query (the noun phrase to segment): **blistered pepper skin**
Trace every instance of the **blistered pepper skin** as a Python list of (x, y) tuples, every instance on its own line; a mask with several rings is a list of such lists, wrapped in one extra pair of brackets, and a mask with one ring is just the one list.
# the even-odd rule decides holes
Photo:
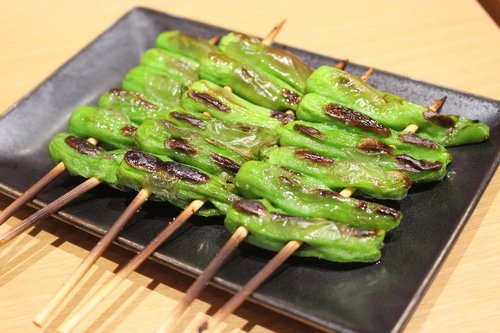
[(282, 167), (259, 161), (249, 161), (242, 165), (234, 180), (239, 192), (246, 198), (264, 198), (287, 213), (293, 215), (305, 217), (318, 217), (330, 219), (353, 227), (367, 229), (380, 229), (389, 230), (394, 228), (400, 223), (401, 213), (394, 209), (385, 206), (356, 199), (343, 197), (332, 191), (321, 181), (297, 172), (288, 170)]
[(201, 113), (206, 112), (215, 118), (225, 121), (244, 123), (274, 129), (281, 127), (283, 123), (288, 119), (294, 120), (294, 117), (282, 112), (276, 111), (251, 103), (228, 90), (206, 80), (201, 80), (191, 84), (183, 94), (182, 99), (182, 106), (191, 111)]
[(219, 43), (219, 49), (224, 53), (240, 61), (248, 63), (260, 69), (265, 72), (278, 78), (287, 83), (301, 93), (305, 92), (306, 81), (313, 71), (313, 69), (297, 56), (282, 48), (272, 46), (268, 46), (262, 43), (260, 39), (239, 33), (231, 32), (223, 37)]
[(49, 144), (48, 149), (49, 155), (54, 163), (63, 162), (67, 171), (74, 175), (78, 175), (86, 178), (90, 178), (94, 177), (103, 181), (113, 186), (119, 186), (116, 176), (116, 173), (126, 151), (123, 149), (119, 149), (111, 151), (105, 151), (93, 145), (88, 142), (69, 133), (59, 133), (53, 137)]
[(226, 229), (232, 233), (242, 225), (250, 231), (245, 241), (256, 246), (272, 251), (279, 252), (290, 240), (300, 241), (304, 243), (294, 254), (300, 256), (318, 258), (336, 262), (374, 262), (380, 259), (385, 231), (373, 229), (367, 230), (357, 229), (343, 225), (327, 219), (297, 217), (284, 214), (282, 210), (278, 210), (265, 200), (242, 200), (234, 203), (226, 214), (225, 225)]
[(180, 81), (194, 81), (198, 79), (198, 73), (199, 63), (191, 59), (158, 48), (154, 48), (146, 51), (141, 59), (141, 65), (158, 69), (168, 73), (168, 75)]
[[(481, 142), (489, 138), (489, 128), (486, 124), (454, 115), (442, 115), (432, 111), (425, 107), (411, 102), (401, 97), (377, 90), (361, 80), (359, 77), (336, 68), (327, 66), (322, 66), (315, 70), (308, 80), (306, 87), (307, 93), (316, 93), (326, 96), (324, 105), (331, 103), (338, 104), (367, 115), (388, 127), (401, 131), (411, 124), (416, 124), (419, 128), (418, 132), (421, 137), (433, 140), (445, 146), (454, 146), (464, 144)], [(319, 122), (325, 119), (322, 109), (318, 109), (316, 115)]]
[(117, 171), (117, 179), (122, 185), (135, 190), (147, 189), (154, 194), (153, 199), (167, 201), (180, 208), (185, 208), (192, 200), (208, 200), (212, 205), (206, 204), (197, 214), (205, 216), (223, 215), (229, 208), (232, 202), (239, 199), (232, 185), (227, 183), (217, 176), (206, 173), (196, 168), (178, 163), (165, 156), (157, 156), (143, 152), (131, 150), (126, 153)]
[(443, 179), (446, 174), (446, 167), (449, 162), (449, 153), (444, 153), (444, 162), (422, 160), (412, 157), (403, 150), (399, 151), (386, 144), (382, 144), (369, 138), (365, 138), (355, 133), (334, 128), (329, 125), (299, 121), (295, 121), (284, 126), (280, 133), (280, 145), (285, 146), (290, 146), (307, 149), (317, 154), (332, 158), (353, 159), (365, 163), (371, 163), (387, 170), (397, 170), (405, 172), (413, 183), (437, 181)]
[(209, 43), (209, 41), (205, 39), (185, 33), (174, 30), (170, 30), (159, 34), (156, 40), (156, 47), (198, 61), (203, 57), (210, 52), (216, 52), (217, 48)]
[(231, 88), (237, 95), (253, 103), (270, 109), (279, 111), (296, 110), (299, 104), (301, 98), (301, 94), (289, 85), (277, 78), (267, 74), (255, 67), (248, 64), (244, 64), (228, 56), (221, 53), (209, 53), (206, 57), (202, 58), (200, 62), (199, 77), (214, 83), (222, 87), (227, 86)]
[(115, 148), (129, 147), (135, 145), (134, 136), (136, 128), (127, 115), (121, 112), (109, 109), (105, 109), (91, 106), (79, 106), (73, 113), (70, 118), (68, 126), (68, 131), (80, 137), (92, 137), (109, 145)]
[(129, 71), (123, 81), (122, 86), (124, 89), (142, 94), (152, 101), (168, 107), (177, 106), (180, 104), (180, 99), (182, 91), (182, 87), (183, 81), (168, 76), (166, 72), (154, 68), (143, 66), (138, 66)]
[(311, 176), (320, 180), (332, 190), (339, 190), (346, 187), (355, 187), (358, 192), (379, 199), (401, 200), (407, 195), (411, 182), (407, 175), (399, 171), (389, 171), (379, 168), (374, 168), (372, 164), (354, 160), (342, 159), (334, 159), (322, 156), (305, 149), (292, 147), (271, 147), (261, 152), (262, 159), (268, 163), (275, 165), (279, 165), (305, 174)]
[(193, 131), (180, 127), (173, 123), (167, 120), (155, 120), (151, 119), (145, 121), (138, 129), (135, 137), (138, 147), (142, 150), (158, 155), (164, 155), (169, 157), (178, 162), (191, 165), (211, 174), (215, 174), (226, 180), (231, 180), (241, 166), (246, 160), (243, 156), (214, 140), (208, 139)]

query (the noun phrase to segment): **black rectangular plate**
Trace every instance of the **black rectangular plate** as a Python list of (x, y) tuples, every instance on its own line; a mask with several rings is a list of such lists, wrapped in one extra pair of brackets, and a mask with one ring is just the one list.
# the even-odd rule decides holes
[[(447, 178), (442, 182), (417, 188), (397, 206), (405, 214), (401, 226), (389, 234), (381, 262), (370, 265), (341, 265), (313, 259), (292, 258), (253, 295), (253, 300), (260, 304), (320, 328), (345, 332), (377, 332), (400, 331), (426, 290), (474, 208), (497, 167), (500, 159), (500, 102), (448, 89), (377, 70), (369, 81), (379, 89), (404, 96), (415, 102), (426, 105), (445, 95), (449, 96), (442, 113), (454, 113), (486, 122), (491, 128), (491, 139), (486, 143), (452, 148), (453, 161)], [(16, 196), (43, 175), (52, 166), (46, 151), (47, 143), (54, 134), (65, 130), (69, 116), (77, 106), (95, 102), (105, 90), (118, 86), (128, 70), (137, 64), (142, 53), (154, 44), (155, 36), (164, 30), (175, 29), (206, 37), (224, 33), (224, 29), (138, 7), (131, 11), (68, 62), (0, 118), (0, 190), (7, 195)], [(213, 219), (194, 218), (154, 254), (155, 260), (191, 275), (199, 274), (229, 237), (222, 224), (222, 218)], [(60, 219), (99, 236), (107, 230), (134, 195), (99, 186), (57, 214)], [(179, 210), (166, 204), (150, 202), (127, 227), (118, 241), (120, 245), (137, 250), (154, 237)], [(240, 287), (271, 258), (273, 254), (244, 244), (235, 257), (219, 273), (213, 283), (218, 287), (232, 291)], [(36, 205), (43, 206), (82, 181), (78, 177), (62, 176), (37, 197)], [(300, 50), (291, 49), (313, 66), (335, 64), (338, 60)], [(346, 69), (360, 75), (366, 68), (350, 63)]]

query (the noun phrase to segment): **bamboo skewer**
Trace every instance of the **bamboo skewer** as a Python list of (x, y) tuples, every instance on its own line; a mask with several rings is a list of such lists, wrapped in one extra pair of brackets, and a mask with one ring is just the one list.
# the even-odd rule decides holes
[(285, 19), (275, 26), (262, 41), (262, 44), (266, 46), (270, 46), (273, 44), (276, 37), (279, 33), (286, 22), (286, 19)]
[(16, 237), (31, 227), (40, 222), (46, 217), (58, 211), (64, 206), (101, 183), (102, 181), (94, 177), (88, 179), (73, 189), (49, 204), (45, 207), (37, 211), (17, 225), (12, 228), (0, 236), (0, 246), (2, 246)]
[(205, 204), (206, 200), (194, 200), (159, 234), (142, 250), (130, 261), (106, 284), (86, 303), (84, 307), (73, 316), (66, 321), (58, 328), (57, 332), (62, 333), (71, 332), (78, 323), (84, 318), (108, 295), (131, 273), (155, 251), (157, 247), (163, 243), (181, 226)]
[(57, 308), (64, 300), (78, 283), (107, 248), (118, 235), (126, 224), (128, 222), (147, 200), (151, 194), (150, 190), (142, 189), (123, 212), (105, 235), (96, 245), (69, 278), (63, 285), (45, 308), (33, 319), (33, 323), (37, 326), (40, 327), (44, 326)]
[[(63, 162), (60, 162), (46, 174), (35, 183), (29, 188), (20, 196), (16, 199), (7, 207), (0, 213), (0, 226), (11, 217), (17, 210), (28, 202), (46, 186), (65, 171), (65, 166)], [(93, 138), (86, 140), (95, 145), (98, 141)]]

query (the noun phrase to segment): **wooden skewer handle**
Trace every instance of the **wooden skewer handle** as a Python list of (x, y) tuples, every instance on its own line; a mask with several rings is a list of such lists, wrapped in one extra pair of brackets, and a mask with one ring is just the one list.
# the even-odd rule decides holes
[(102, 287), (89, 301), (81, 310), (62, 324), (57, 331), (59, 333), (67, 333), (72, 331), (78, 323), (90, 313), (93, 309), (97, 307), (102, 300), (107, 296), (132, 272), (143, 262), (165, 241), (196, 212), (201, 208), (206, 201), (204, 200), (194, 200), (161, 232), (114, 276), (111, 281)]
[(28, 202), (44, 187), (65, 171), (65, 166), (63, 162), (60, 162), (51, 170), (40, 179), (28, 189), (19, 197), (15, 200), (7, 207), (0, 213), (0, 226), (11, 217), (20, 207), (24, 205)]
[(147, 200), (151, 193), (149, 190), (142, 189), (136, 196), (116, 221), (105, 235), (89, 253), (79, 266), (61, 288), (46, 307), (33, 319), (33, 322), (36, 326), (41, 327), (45, 325), (47, 321), (57, 308), (64, 300), (102, 254), (119, 234), (125, 225), (134, 215), (137, 211)]
[(43, 208), (33, 214), (24, 220), (19, 224), (0, 236), (0, 247), (19, 235), (48, 216), (58, 211), (64, 206), (84, 193), (87, 192), (102, 182), (102, 181), (96, 178), (90, 178), (85, 181), (73, 189)]

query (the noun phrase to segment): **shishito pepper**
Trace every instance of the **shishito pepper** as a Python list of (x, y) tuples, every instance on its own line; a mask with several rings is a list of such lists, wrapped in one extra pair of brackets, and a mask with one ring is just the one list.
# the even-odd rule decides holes
[(130, 70), (127, 74), (122, 83), (122, 87), (127, 90), (133, 91), (142, 94), (152, 101), (167, 106), (179, 106), (183, 81), (169, 76), (166, 72), (155, 68), (143, 66), (139, 66)]
[(219, 43), (219, 49), (224, 53), (240, 61), (248, 63), (255, 66), (263, 71), (276, 77), (287, 83), (301, 93), (305, 92), (306, 81), (313, 71), (313, 69), (297, 56), (282, 48), (272, 46), (268, 46), (262, 43), (260, 39), (239, 33), (231, 32), (223, 37)]
[(406, 196), (411, 183), (407, 175), (400, 171), (388, 171), (381, 168), (376, 168), (373, 164), (361, 162), (355, 160), (341, 159), (334, 159), (317, 154), (303, 148), (287, 147), (271, 147), (261, 151), (262, 159), (268, 163), (275, 165), (279, 165), (305, 174), (321, 180), (326, 185), (331, 189), (336, 190), (347, 187), (355, 187), (359, 192), (372, 197), (380, 199), (384, 199), (401, 200)]
[(92, 137), (104, 142), (116, 148), (129, 147), (135, 145), (134, 137), (136, 128), (127, 115), (121, 112), (113, 110), (90, 106), (79, 106), (73, 113), (70, 118), (68, 126), (68, 131), (80, 137)]
[(173, 30), (171, 31), (167, 31), (159, 34), (156, 40), (156, 47), (160, 48), (185, 57), (199, 61), (204, 56), (208, 53), (217, 51), (216, 47), (210, 44), (208, 40), (199, 37)]
[(199, 63), (193, 60), (158, 48), (150, 49), (145, 52), (141, 59), (141, 65), (158, 69), (164, 71), (174, 78), (185, 81), (194, 81), (198, 79), (198, 73)]
[(101, 96), (99, 103), (101, 107), (109, 108), (123, 112), (129, 116), (132, 122), (139, 124), (143, 123), (147, 119), (165, 119), (170, 121), (181, 127), (192, 130), (208, 138), (214, 139), (246, 156), (252, 158), (256, 158), (260, 149), (264, 147), (278, 143), (278, 135), (273, 131), (267, 128), (238, 122), (230, 122), (219, 120), (213, 117), (179, 108), (167, 108), (148, 100), (140, 94), (120, 89), (112, 89)]
[(242, 63), (222, 53), (210, 53), (200, 60), (199, 77), (212, 82), (220, 86), (228, 86), (239, 96), (255, 104), (271, 109), (281, 111), (296, 110), (301, 98), (301, 94), (291, 86), (277, 78), (264, 72), (253, 66)]
[(215, 118), (226, 121), (239, 122), (275, 129), (296, 118), (292, 115), (287, 113), (276, 111), (251, 103), (235, 94), (229, 90), (221, 87), (207, 80), (200, 80), (191, 84), (183, 94), (182, 99), (182, 103), (183, 107), (189, 110), (200, 113), (207, 112)]
[(111, 151), (107, 151), (95, 146), (88, 142), (69, 133), (59, 133), (53, 137), (48, 147), (49, 155), (54, 163), (64, 162), (65, 167), (71, 174), (89, 178), (94, 177), (103, 181), (113, 186), (119, 186), (116, 176), (116, 172), (126, 152), (125, 148)]
[[(369, 163), (390, 170), (400, 170), (406, 173), (413, 183), (434, 181), (441, 180), (446, 174), (446, 167), (449, 162), (449, 154), (443, 155), (444, 161), (436, 161), (419, 159), (411, 156), (403, 150), (399, 151), (388, 145), (380, 141), (370, 138), (366, 138), (355, 133), (334, 128), (328, 125), (296, 121), (285, 125), (280, 133), (280, 144), (283, 146), (292, 146), (307, 149), (317, 154), (332, 158), (338, 158), (353, 159), (360, 162)], [(428, 149), (427, 153), (436, 154)], [(408, 152), (413, 154), (413, 151)]]
[(274, 205), (289, 214), (305, 217), (318, 217), (331, 219), (353, 227), (367, 229), (380, 229), (389, 230), (395, 228), (401, 220), (401, 213), (393, 208), (353, 198), (344, 197), (332, 191), (323, 183), (319, 180), (295, 171), (260, 161), (249, 161), (242, 165), (235, 178), (234, 182), (239, 192), (246, 198), (264, 198), (268, 200)]
[(233, 232), (240, 226), (246, 227), (250, 232), (246, 239), (247, 242), (259, 247), (277, 252), (283, 248), (289, 241), (296, 240), (304, 243), (294, 254), (299, 256), (319, 258), (337, 262), (373, 262), (379, 260), (381, 256), (380, 250), (383, 246), (384, 230), (370, 229), (356, 229), (327, 219), (290, 216), (275, 208), (265, 200), (241, 200), (235, 202), (228, 211), (225, 220), (225, 226), (229, 232)]
[(138, 129), (135, 137), (138, 147), (142, 150), (155, 154), (168, 156), (174, 160), (182, 163), (191, 165), (212, 174), (215, 174), (222, 178), (227, 180), (232, 179), (233, 175), (239, 170), (240, 165), (246, 161), (243, 156), (218, 142), (212, 139), (208, 139), (201, 135), (191, 130), (177, 126), (177, 125), (167, 120), (155, 120), (151, 119), (145, 121)]
[(211, 204), (199, 210), (197, 214), (204, 216), (223, 215), (233, 202), (239, 199), (232, 185), (227, 183), (220, 177), (203, 172), (193, 167), (174, 162), (166, 156), (158, 156), (135, 150), (131, 150), (126, 153), (117, 171), (117, 178), (121, 185), (137, 190), (148, 189), (154, 194), (152, 199), (167, 201), (182, 209), (194, 200), (208, 200)]
[(361, 80), (359, 77), (336, 68), (327, 66), (322, 66), (315, 70), (308, 80), (306, 88), (306, 92), (324, 95), (321, 103), (321, 107), (311, 110), (310, 120), (314, 119), (319, 122), (326, 121), (329, 117), (327, 113), (332, 107), (355, 111), (366, 115), (386, 126), (398, 130), (402, 130), (410, 124), (416, 124), (419, 128), (418, 133), (424, 138), (433, 140), (445, 146), (451, 146), (484, 141), (489, 137), (489, 126), (476, 120), (470, 120), (459, 116), (440, 114), (420, 105), (411, 102), (401, 97), (377, 90)]

